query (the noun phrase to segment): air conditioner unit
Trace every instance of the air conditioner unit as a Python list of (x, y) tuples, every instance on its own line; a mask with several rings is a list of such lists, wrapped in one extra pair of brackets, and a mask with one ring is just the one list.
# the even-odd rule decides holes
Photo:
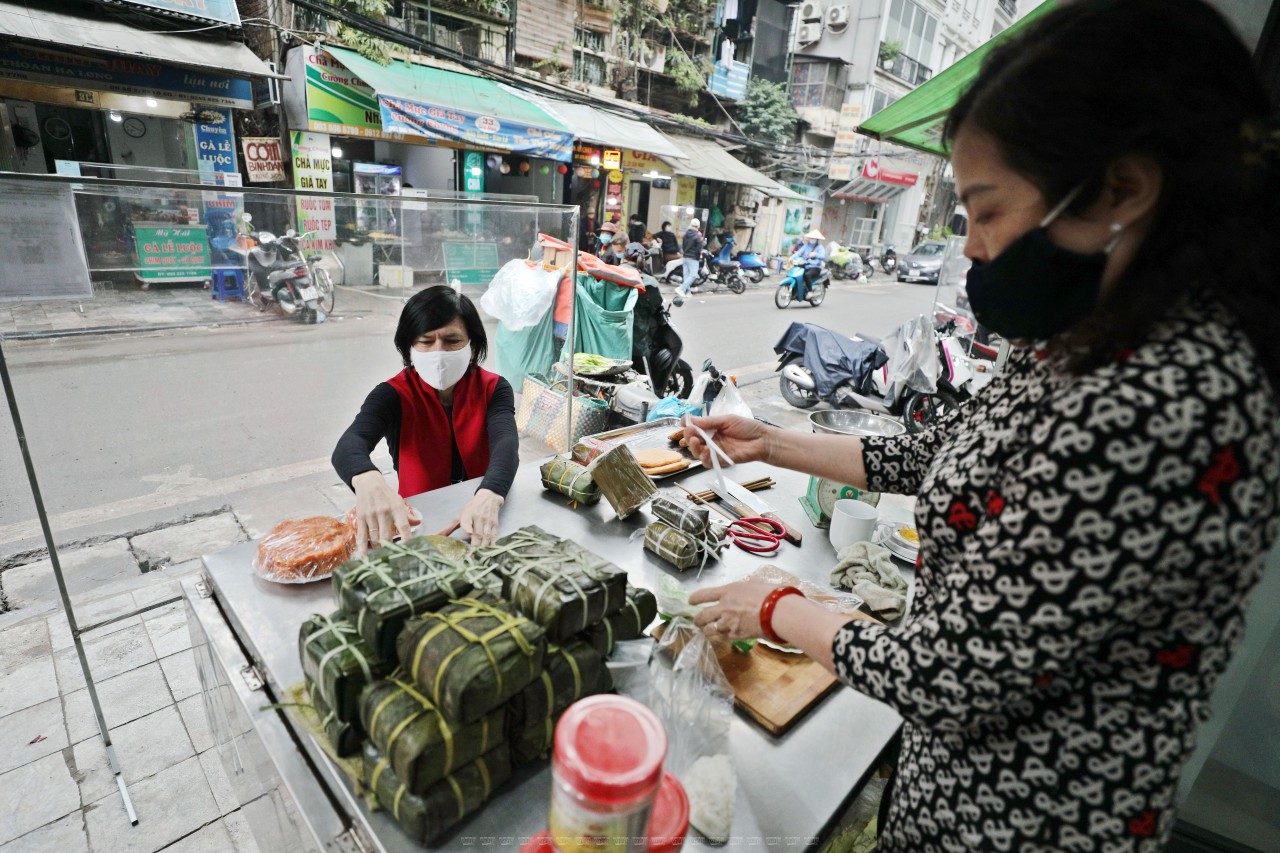
[(850, 10), (848, 5), (834, 5), (827, 10), (825, 21), (828, 28), (835, 32), (841, 32), (845, 30), (848, 24), (850, 17)]
[(813, 44), (820, 40), (822, 32), (822, 24), (819, 22), (815, 23), (805, 23), (800, 25), (797, 29), (797, 37), (796, 41), (799, 46), (805, 46)]
[(806, 22), (811, 21), (821, 21), (823, 18), (824, 11), (821, 3), (814, 0), (808, 0), (800, 5), (799, 19)]

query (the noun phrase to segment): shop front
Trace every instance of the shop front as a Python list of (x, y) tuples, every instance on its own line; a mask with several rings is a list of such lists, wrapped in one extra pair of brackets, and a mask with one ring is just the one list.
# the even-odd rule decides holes
[(919, 174), (900, 168), (890, 168), (888, 162), (881, 166), (881, 158), (874, 158), (864, 163), (854, 179), (841, 184), (831, 196), (835, 203), (827, 205), (822, 219), (824, 233), (832, 239), (839, 240), (863, 252), (873, 251), (884, 245), (911, 246), (910, 235), (897, 227), (900, 210), (910, 207), (908, 195), (919, 185)]

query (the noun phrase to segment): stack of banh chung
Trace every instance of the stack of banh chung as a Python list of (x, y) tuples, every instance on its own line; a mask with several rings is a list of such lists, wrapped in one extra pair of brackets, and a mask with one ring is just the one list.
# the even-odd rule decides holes
[(415, 841), (431, 843), (483, 805), (510, 777), (513, 768), (548, 755), (557, 718), (577, 699), (613, 689), (605, 661), (616, 641), (639, 638), (657, 614), (653, 594), (627, 585), (624, 571), (579, 546), (531, 525), (471, 553), (463, 543), (439, 537), (420, 537), (389, 545), (341, 565), (333, 574), (340, 612), (314, 617), (304, 625), (299, 639), (311, 702), (325, 723), (325, 735), (338, 755), (361, 754), (364, 786)]

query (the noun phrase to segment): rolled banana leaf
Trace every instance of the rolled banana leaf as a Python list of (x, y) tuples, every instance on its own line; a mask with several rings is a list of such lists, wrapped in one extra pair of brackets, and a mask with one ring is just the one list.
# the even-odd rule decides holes
[(597, 503), (600, 498), (600, 492), (587, 468), (571, 460), (557, 458), (541, 465), (540, 470), (544, 488), (560, 493), (582, 504), (589, 505)]
[(543, 667), (546, 642), (544, 629), (517, 613), (508, 603), (492, 598), (462, 598), (437, 611), (410, 620), (397, 641), (398, 655), (403, 667), (421, 691), (450, 722), (463, 725), (474, 722), (493, 711), (537, 678)]
[(628, 585), (626, 592), (626, 604), (617, 612), (606, 617), (598, 625), (590, 627), (581, 637), (605, 658), (611, 657), (615, 643), (639, 639), (644, 636), (644, 632), (657, 616), (657, 605), (655, 595), (647, 589)]
[(314, 615), (304, 622), (299, 631), (299, 653), (305, 677), (316, 687), (315, 692), (337, 721), (345, 723), (359, 722), (359, 697), (365, 686), (384, 674), (388, 668), (361, 637), (352, 621), (341, 611), (330, 615)]
[(695, 537), (701, 537), (706, 533), (709, 523), (709, 509), (696, 507), (659, 495), (651, 501), (650, 510), (656, 518), (664, 522), (669, 526)]
[(347, 722), (338, 719), (335, 713), (325, 703), (316, 684), (309, 679), (305, 680), (307, 695), (324, 731), (325, 735), (335, 754), (342, 758), (358, 754), (365, 739), (364, 732), (358, 720)]
[(579, 699), (601, 692), (601, 685), (607, 671), (602, 656), (585, 642), (573, 642), (564, 646), (549, 645), (545, 659), (545, 667), (540, 676), (507, 703), (508, 731), (515, 734), (558, 715)]
[(491, 750), (505, 739), (506, 708), (499, 708), (470, 725), (458, 726), (445, 720), (433, 703), (412, 684), (397, 678), (374, 682), (365, 692), (361, 704), (361, 723), (370, 734), (369, 740), (390, 763), (396, 774), (412, 793), (422, 793), (449, 774)]

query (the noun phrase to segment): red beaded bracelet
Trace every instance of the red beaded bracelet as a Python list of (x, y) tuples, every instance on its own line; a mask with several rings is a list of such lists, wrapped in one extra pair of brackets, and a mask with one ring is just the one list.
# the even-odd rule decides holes
[(772, 627), (772, 619), (774, 611), (779, 600), (788, 595), (805, 595), (799, 588), (793, 586), (777, 587), (768, 593), (761, 605), (759, 613), (759, 621), (763, 637), (770, 642), (779, 645), (785, 645), (787, 641), (776, 634)]

